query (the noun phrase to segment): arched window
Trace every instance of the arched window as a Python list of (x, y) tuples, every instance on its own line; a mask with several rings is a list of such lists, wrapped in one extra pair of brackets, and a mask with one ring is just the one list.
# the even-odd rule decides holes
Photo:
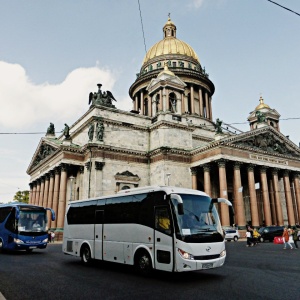
[(177, 109), (177, 101), (176, 96), (174, 92), (171, 92), (169, 95), (169, 103), (170, 111), (174, 113), (176, 113)]
[(125, 190), (130, 189), (130, 187), (126, 185), (122, 187), (121, 190)]
[(190, 113), (191, 113), (191, 97), (190, 92), (187, 96), (187, 104), (188, 108), (187, 106), (187, 112)]
[(148, 113), (148, 98), (145, 98), (144, 103), (144, 113), (147, 117)]

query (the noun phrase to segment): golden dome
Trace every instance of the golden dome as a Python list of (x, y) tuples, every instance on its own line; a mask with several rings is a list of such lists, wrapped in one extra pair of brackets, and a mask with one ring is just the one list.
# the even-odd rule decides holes
[(143, 65), (149, 61), (150, 59), (164, 55), (169, 55), (167, 54), (176, 55), (184, 55), (190, 57), (194, 59), (200, 64), (198, 57), (196, 53), (191, 46), (184, 42), (176, 38), (176, 27), (169, 17), (167, 23), (163, 26), (164, 35), (164, 39), (158, 42), (149, 49), (145, 56), (143, 61)]
[(255, 111), (265, 108), (270, 109), (270, 108), (266, 103), (265, 105), (264, 100), (261, 95), (259, 100), (260, 102), (260, 103), (255, 109)]

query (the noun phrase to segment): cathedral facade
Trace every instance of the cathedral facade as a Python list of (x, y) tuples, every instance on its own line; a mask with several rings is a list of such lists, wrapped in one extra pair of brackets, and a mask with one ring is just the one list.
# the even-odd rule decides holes
[(202, 190), (212, 197), (220, 197), (230, 199), (235, 209), (235, 215), (231, 214), (226, 205), (217, 204), (223, 226), (235, 224), (242, 230), (248, 223), (255, 227), (263, 225), (294, 225), (300, 221), (300, 188), (299, 184), (300, 164), (300, 150), (296, 145), (280, 132), (278, 112), (267, 105), (261, 97), (259, 104), (248, 117), (250, 128), (248, 132), (231, 133), (224, 128), (220, 120), (213, 121), (212, 102), (215, 87), (191, 46), (177, 38), (177, 28), (169, 18), (163, 29), (163, 39), (151, 47), (144, 59), (139, 73), (128, 91), (133, 103), (128, 111), (119, 110), (111, 92), (102, 90), (102, 86), (98, 83), (98, 91), (89, 94), (89, 110), (69, 127), (66, 123), (64, 133), (56, 137), (53, 123), (49, 126), (46, 136), (42, 138), (33, 156), (27, 172), (30, 176), (30, 203), (53, 208), (57, 216), (56, 220), (51, 222), (50, 227), (59, 234), (63, 229), (65, 211), (69, 201), (103, 196), (113, 194), (123, 189), (153, 185), (168, 185)]

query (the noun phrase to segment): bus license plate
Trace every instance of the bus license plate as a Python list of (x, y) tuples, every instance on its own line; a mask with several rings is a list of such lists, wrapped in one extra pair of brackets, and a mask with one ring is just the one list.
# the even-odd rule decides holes
[(29, 249), (35, 249), (37, 247), (35, 246), (30, 246)]
[(207, 264), (202, 264), (202, 269), (208, 269), (213, 268), (213, 263), (205, 263)]

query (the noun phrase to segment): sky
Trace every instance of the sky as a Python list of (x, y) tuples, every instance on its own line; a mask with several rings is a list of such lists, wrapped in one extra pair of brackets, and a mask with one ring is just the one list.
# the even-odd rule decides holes
[[(129, 112), (133, 107), (128, 91), (142, 65), (145, 51), (163, 38), (163, 27), (169, 15), (177, 27), (177, 38), (191, 45), (216, 88), (212, 102), (213, 118), (232, 125), (243, 131), (249, 130), (248, 117), (258, 104), (261, 95), (267, 104), (281, 114), (280, 131), (298, 145), (300, 141), (300, 86), (299, 82), (300, 62), (300, 16), (267, 0), (84, 0), (54, 0), (50, 1), (22, 0), (0, 0), (0, 202), (10, 202), (17, 191), (28, 190), (30, 179), (26, 171), (41, 139), (45, 134), (50, 122), (54, 123), (57, 135), (64, 129), (64, 123), (71, 125), (88, 110), (88, 94), (97, 91), (97, 84), (101, 82), (103, 91), (110, 90), (117, 100), (116, 107)], [(300, 14), (300, 0), (274, 0), (275, 2)]]

